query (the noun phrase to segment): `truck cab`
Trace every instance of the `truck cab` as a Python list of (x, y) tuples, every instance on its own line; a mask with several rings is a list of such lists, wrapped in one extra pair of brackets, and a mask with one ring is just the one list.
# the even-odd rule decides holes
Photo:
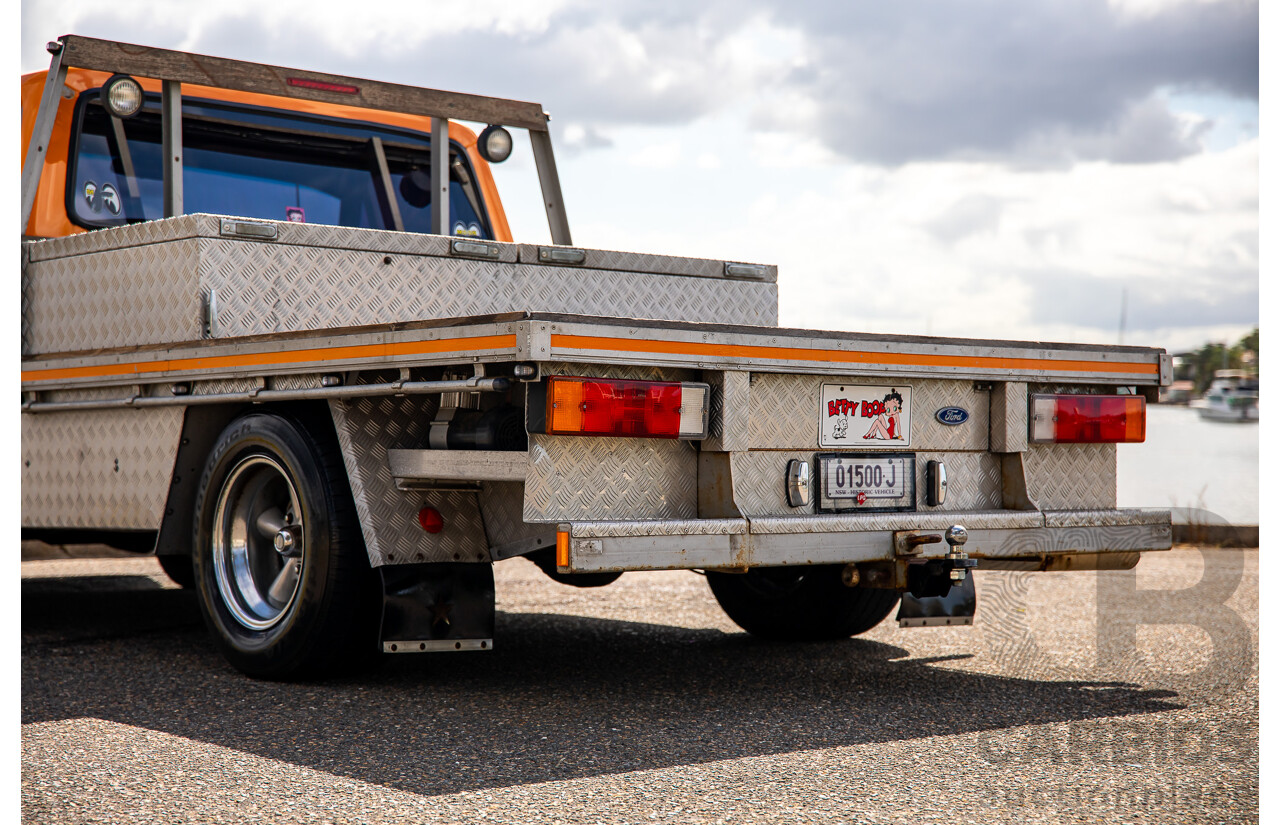
[[(184, 211), (372, 229), (425, 233), (430, 231), (433, 207), (431, 118), (206, 87), (189, 87), (181, 97)], [(31, 237), (57, 237), (165, 217), (161, 82), (145, 79), (123, 78), (132, 88), (119, 92), (120, 76), (71, 68), (66, 75), (48, 153), (58, 161), (50, 164), (41, 181), (26, 234)], [(512, 241), (506, 217), (487, 162), (477, 149), (477, 135), (467, 126), (455, 123), (449, 131), (449, 214), (446, 222), (450, 235)], [(47, 73), (33, 73), (22, 77), (23, 151), (26, 154)], [(122, 117), (109, 110), (103, 89), (114, 84), (119, 98), (129, 94), (129, 112)]]

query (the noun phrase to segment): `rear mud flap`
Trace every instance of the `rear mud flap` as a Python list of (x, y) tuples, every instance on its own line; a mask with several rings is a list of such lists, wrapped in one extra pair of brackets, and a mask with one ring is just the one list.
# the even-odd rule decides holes
[(896, 619), (901, 627), (916, 627), (972, 625), (976, 609), (976, 592), (971, 573), (960, 584), (951, 586), (946, 596), (916, 597), (909, 592), (903, 592)]
[(495, 593), (492, 565), (472, 563), (426, 563), (380, 567), (384, 589), (381, 629), (382, 651), (388, 653), (411, 653), (493, 649)]

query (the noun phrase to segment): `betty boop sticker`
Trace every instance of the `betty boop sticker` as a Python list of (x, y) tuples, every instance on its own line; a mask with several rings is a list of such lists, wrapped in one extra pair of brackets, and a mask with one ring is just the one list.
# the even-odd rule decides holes
[(874, 416), (871, 425), (863, 439), (891, 440), (905, 441), (901, 426), (901, 416), (903, 405), (903, 397), (896, 390), (892, 390), (882, 398), (881, 404), (882, 412)]
[(911, 434), (910, 419), (911, 389), (908, 385), (898, 387), (828, 384), (822, 386), (819, 445), (826, 447), (874, 447), (879, 446), (899, 448), (909, 446)]

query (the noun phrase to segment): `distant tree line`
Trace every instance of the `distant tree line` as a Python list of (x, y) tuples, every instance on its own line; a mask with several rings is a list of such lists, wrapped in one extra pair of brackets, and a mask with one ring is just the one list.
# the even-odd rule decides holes
[(1194, 351), (1176, 354), (1175, 380), (1188, 380), (1194, 382), (1196, 395), (1204, 394), (1213, 378), (1215, 371), (1223, 369), (1243, 369), (1258, 373), (1259, 328), (1255, 327), (1251, 332), (1229, 348), (1225, 343), (1209, 343)]

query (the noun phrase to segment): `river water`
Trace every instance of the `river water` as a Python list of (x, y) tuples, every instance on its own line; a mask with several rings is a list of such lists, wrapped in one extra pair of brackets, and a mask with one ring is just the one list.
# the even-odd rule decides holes
[(1232, 524), (1255, 525), (1259, 524), (1259, 424), (1205, 421), (1193, 408), (1150, 404), (1147, 408), (1147, 440), (1141, 444), (1122, 444), (1117, 446), (1117, 504), (1121, 507), (1190, 507), (1208, 510)]

